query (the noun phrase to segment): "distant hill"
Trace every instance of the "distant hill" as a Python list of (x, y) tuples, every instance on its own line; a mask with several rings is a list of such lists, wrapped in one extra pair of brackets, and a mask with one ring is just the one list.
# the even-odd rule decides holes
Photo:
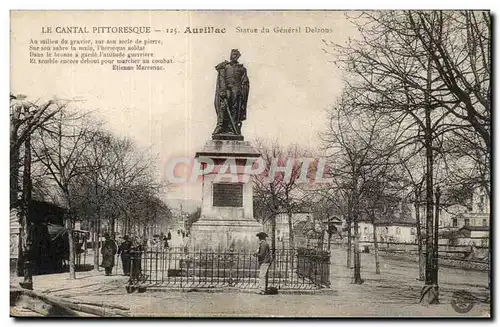
[(201, 208), (201, 201), (197, 200), (187, 199), (169, 198), (165, 200), (166, 204), (173, 210), (180, 210), (182, 205), (182, 210), (187, 213), (192, 213), (196, 211), (200, 206)]

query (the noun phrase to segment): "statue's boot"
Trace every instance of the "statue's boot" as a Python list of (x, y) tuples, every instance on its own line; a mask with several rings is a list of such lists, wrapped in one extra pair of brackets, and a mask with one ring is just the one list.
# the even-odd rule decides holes
[(215, 135), (223, 133), (222, 132), (222, 126), (218, 125), (218, 127), (217, 125), (213, 133), (211, 134)]

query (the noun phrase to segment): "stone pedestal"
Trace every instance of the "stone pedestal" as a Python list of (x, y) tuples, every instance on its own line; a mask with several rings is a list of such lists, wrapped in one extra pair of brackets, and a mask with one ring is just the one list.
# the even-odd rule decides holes
[[(258, 244), (256, 234), (263, 230), (263, 225), (255, 220), (253, 216), (253, 177), (245, 165), (258, 159), (260, 155), (249, 143), (241, 140), (214, 139), (207, 142), (202, 150), (196, 153), (196, 158), (207, 171), (207, 162), (215, 164), (213, 169), (202, 174), (202, 203), (200, 219), (192, 225), (190, 235), (190, 246), (194, 249), (227, 249), (232, 247), (238, 250), (254, 251)], [(224, 176), (219, 172), (225, 172)]]

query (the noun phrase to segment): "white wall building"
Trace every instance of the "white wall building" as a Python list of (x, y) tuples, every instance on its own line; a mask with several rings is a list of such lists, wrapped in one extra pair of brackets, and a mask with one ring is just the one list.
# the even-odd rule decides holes
[[(416, 243), (416, 229), (415, 224), (403, 221), (394, 221), (392, 222), (381, 222), (376, 224), (377, 232), (377, 241), (381, 242), (402, 243)], [(358, 230), (360, 237), (359, 242), (373, 242), (374, 240), (373, 236), (374, 228), (373, 224), (370, 222), (360, 222), (358, 225)]]
[[(288, 215), (285, 213), (281, 213), (276, 216), (276, 241), (282, 243), (288, 244), (289, 236), (289, 228)], [(297, 213), (292, 213), (292, 222), (294, 230), (296, 230), (297, 224), (305, 222), (312, 222), (312, 214), (308, 212), (301, 212)], [(270, 237), (272, 229), (270, 220), (264, 223), (264, 230)], [(296, 234), (298, 233), (294, 234), (295, 238), (299, 237), (301, 236)]]

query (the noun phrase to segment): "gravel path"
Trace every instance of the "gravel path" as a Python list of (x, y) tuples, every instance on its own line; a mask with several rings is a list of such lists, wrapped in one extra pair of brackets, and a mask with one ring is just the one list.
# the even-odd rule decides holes
[[(352, 270), (345, 267), (346, 254), (344, 249), (332, 249), (331, 280), (331, 287), (333, 291), (326, 294), (281, 294), (273, 296), (264, 296), (248, 292), (177, 292), (170, 291), (127, 294), (125, 288), (128, 278), (123, 276), (104, 276), (103, 272), (92, 271), (77, 273), (77, 280), (69, 280), (67, 273), (34, 277), (35, 289), (54, 296), (113, 304), (119, 304), (130, 308), (129, 314), (140, 317), (149, 316), (241, 316), (245, 317), (264, 316), (287, 317), (321, 316), (327, 317), (380, 316), (384, 317), (405, 316), (430, 316), (434, 317), (467, 316), (488, 317), (490, 311), (488, 283), (488, 272), (470, 271), (451, 268), (441, 268), (439, 272), (441, 304), (429, 306), (419, 305), (420, 290), (423, 283), (417, 280), (418, 274), (417, 264), (391, 257), (381, 257), (381, 275), (375, 275), (373, 254), (362, 254), (362, 277), (365, 282), (361, 285), (351, 285)], [(465, 314), (456, 313), (450, 305), (452, 293), (458, 290), (467, 290), (481, 300), (471, 311)], [(18, 278), (12, 278), (12, 283), (16, 282)]]

